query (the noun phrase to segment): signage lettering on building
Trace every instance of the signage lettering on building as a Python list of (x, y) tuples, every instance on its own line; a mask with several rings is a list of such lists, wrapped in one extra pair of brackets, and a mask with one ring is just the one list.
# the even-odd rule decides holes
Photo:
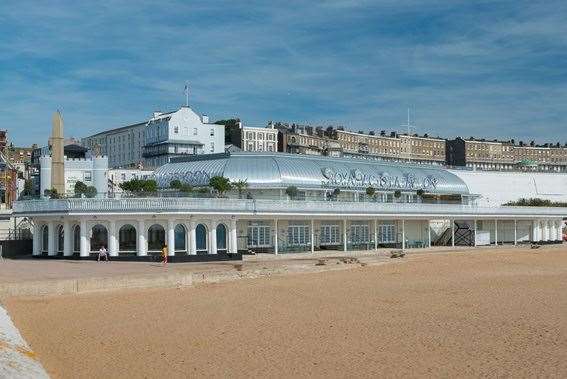
[(348, 171), (339, 171), (328, 167), (321, 170), (323, 175), (322, 187), (336, 187), (359, 188), (373, 187), (377, 189), (408, 190), (432, 190), (437, 189), (438, 179), (433, 176), (416, 177), (413, 173), (408, 173), (401, 176), (394, 176), (390, 175), (386, 172), (379, 174), (373, 174), (363, 173), (360, 169), (355, 169)]

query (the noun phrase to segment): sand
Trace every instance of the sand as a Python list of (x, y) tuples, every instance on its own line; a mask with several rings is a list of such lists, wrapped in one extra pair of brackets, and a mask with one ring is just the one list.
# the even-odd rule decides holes
[(292, 275), (205, 285), (181, 289), (131, 290), (111, 293), (37, 298), (6, 299), (5, 305), (25, 338), (53, 378), (224, 377), (409, 377), (567, 377), (567, 249), (520, 249), (472, 252), (416, 256), (375, 267), (359, 267), (351, 270)]

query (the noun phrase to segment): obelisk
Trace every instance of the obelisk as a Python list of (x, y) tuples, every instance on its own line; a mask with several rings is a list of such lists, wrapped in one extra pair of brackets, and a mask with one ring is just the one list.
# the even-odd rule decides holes
[(51, 144), (51, 155), (52, 159), (51, 176), (51, 187), (56, 190), (58, 194), (65, 194), (64, 165), (64, 147), (63, 124), (63, 120), (59, 111), (54, 113), (52, 120), (52, 135), (50, 140)]

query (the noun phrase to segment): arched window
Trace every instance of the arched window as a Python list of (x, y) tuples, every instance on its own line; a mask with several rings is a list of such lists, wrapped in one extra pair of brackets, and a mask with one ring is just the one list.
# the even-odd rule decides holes
[(207, 230), (204, 224), (198, 224), (196, 228), (195, 235), (196, 233), (196, 247), (197, 253), (207, 253)]
[(227, 252), (227, 229), (225, 225), (220, 223), (217, 227), (216, 233), (217, 243), (217, 251)]
[(121, 227), (119, 231), (119, 252), (135, 252), (137, 248), (137, 235), (135, 227), (129, 224), (126, 224)]
[(92, 228), (91, 232), (91, 236), (90, 243), (91, 251), (97, 251), (103, 246), (108, 250), (108, 233), (106, 227), (102, 225), (98, 224)]
[(57, 237), (58, 235), (57, 244), (57, 251), (58, 253), (62, 253), (64, 249), (64, 238), (65, 238), (64, 234), (64, 230), (62, 225), (59, 225), (57, 229)]
[(177, 225), (176, 225), (174, 230), (175, 236), (175, 250), (173, 251), (180, 252), (185, 252), (186, 250), (186, 230), (184, 226), (185, 225), (179, 224)]
[(76, 225), (73, 230), (73, 251), (75, 252), (79, 252), (80, 250), (80, 226), (78, 225)]
[(158, 224), (153, 224), (148, 230), (148, 251), (161, 251), (165, 244), (165, 231), (162, 226)]
[(42, 252), (48, 252), (49, 236), (49, 229), (48, 225), (44, 225), (41, 230), (42, 242)]

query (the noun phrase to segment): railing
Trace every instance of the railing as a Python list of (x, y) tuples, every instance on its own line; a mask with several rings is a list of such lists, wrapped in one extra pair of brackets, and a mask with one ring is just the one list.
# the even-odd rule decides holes
[(401, 203), (353, 202), (268, 200), (260, 199), (192, 198), (163, 198), (85, 199), (64, 199), (19, 201), (14, 203), (14, 211), (16, 215), (28, 215), (42, 213), (81, 213), (85, 214), (106, 213), (161, 213), (168, 212), (240, 214), (322, 214), (369, 215), (373, 214), (422, 216), (427, 215), (438, 216), (451, 215), (461, 216), (488, 215), (495, 215), (557, 217), (567, 217), (567, 208), (551, 207), (483, 207), (472, 205), (447, 204)]

